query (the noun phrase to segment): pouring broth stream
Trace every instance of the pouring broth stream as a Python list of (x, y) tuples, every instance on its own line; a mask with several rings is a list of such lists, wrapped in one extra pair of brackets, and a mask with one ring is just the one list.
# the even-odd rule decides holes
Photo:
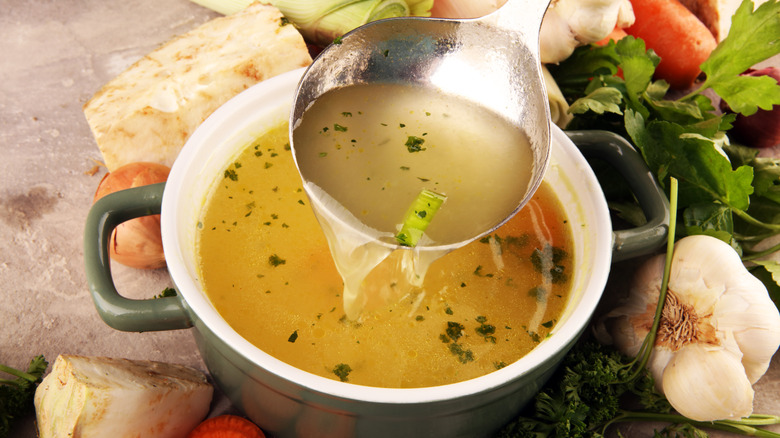
[(516, 210), (530, 190), (533, 156), (527, 137), (521, 130), (489, 110), (456, 97), (430, 89), (398, 84), (372, 84), (350, 86), (329, 91), (314, 101), (293, 131), (296, 164), (305, 179), (304, 185), (328, 240), (336, 265), (344, 280), (344, 307), (347, 317), (356, 321), (372, 300), (371, 286), (364, 279), (398, 247), (397, 237), (405, 212), (424, 189), (446, 198), (438, 211), (415, 248), (401, 250), (397, 253), (401, 296), (421, 286), (428, 268), (436, 259), (498, 225)]

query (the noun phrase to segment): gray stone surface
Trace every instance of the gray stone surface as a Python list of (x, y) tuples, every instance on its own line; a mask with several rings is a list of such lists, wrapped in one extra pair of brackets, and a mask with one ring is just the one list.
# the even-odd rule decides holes
[[(31, 1), (0, 0), (0, 189), (0, 362), (23, 368), (35, 354), (44, 354), (51, 362), (62, 353), (158, 360), (190, 365), (205, 371), (189, 330), (154, 333), (124, 333), (109, 328), (99, 319), (87, 290), (82, 257), (82, 237), (84, 223), (94, 192), (106, 168), (90, 173), (101, 158), (82, 112), (82, 106), (100, 87), (146, 53), (177, 34), (181, 34), (216, 15), (186, 0), (87, 0)], [(132, 298), (152, 297), (171, 283), (165, 270), (141, 271), (114, 265), (114, 276), (121, 293)], [(756, 412), (780, 414), (780, 354), (776, 356), (770, 371), (757, 386)], [(25, 418), (12, 437), (35, 437), (32, 418)], [(648, 426), (632, 426), (629, 436), (650, 436)], [(226, 402), (218, 396), (215, 411), (230, 409)]]

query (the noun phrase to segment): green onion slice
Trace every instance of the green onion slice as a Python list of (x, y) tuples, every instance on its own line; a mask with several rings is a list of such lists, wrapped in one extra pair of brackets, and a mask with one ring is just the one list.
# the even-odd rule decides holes
[(400, 245), (412, 247), (416, 246), (425, 231), (436, 213), (446, 199), (446, 196), (434, 192), (423, 188), (406, 213), (400, 230), (396, 236), (396, 240)]

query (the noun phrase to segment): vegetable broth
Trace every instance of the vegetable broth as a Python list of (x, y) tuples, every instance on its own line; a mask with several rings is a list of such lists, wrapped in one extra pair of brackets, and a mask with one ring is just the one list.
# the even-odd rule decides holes
[(269, 354), (297, 368), (329, 378), (377, 387), (424, 387), (451, 383), (481, 376), (518, 360), (551, 333), (568, 299), (572, 266), (570, 229), (554, 194), (544, 183), (523, 210), (494, 233), (443, 256), (432, 264), (421, 287), (401, 293), (393, 277), (405, 251), (395, 251), (365, 279), (374, 289), (374, 301), (356, 322), (345, 317), (342, 300), (343, 282), (334, 265), (327, 242), (303, 190), (287, 142), (286, 124), (262, 135), (228, 166), (208, 197), (197, 235), (200, 278), (205, 292), (221, 316), (244, 338)]
[[(370, 84), (334, 89), (317, 98), (305, 112), (293, 132), (297, 164), (305, 180), (305, 188), (312, 198), (314, 211), (321, 223), (338, 270), (344, 280), (343, 305), (348, 318), (356, 321), (377, 296), (365, 279), (373, 269), (392, 253), (393, 247), (380, 242), (396, 244), (404, 217), (417, 197), (424, 191), (446, 199), (440, 209), (421, 223), (425, 229), (417, 248), (448, 245), (456, 247), (499, 224), (517, 208), (528, 192), (534, 159), (528, 139), (521, 130), (489, 110), (434, 90), (399, 84)], [(398, 272), (388, 271), (386, 278), (372, 283), (387, 283), (387, 278), (401, 275), (398, 295), (404, 295), (423, 283), (429, 265), (452, 249), (439, 248), (434, 250), (404, 251), (399, 255)]]
[(331, 91), (318, 98), (305, 112), (294, 132), (297, 164), (308, 180), (330, 196), (363, 224), (377, 231), (377, 237), (392, 241), (405, 212), (421, 191), (425, 189), (447, 196), (446, 201), (426, 232), (430, 244), (447, 245), (469, 239), (493, 227), (513, 212), (527, 192), (534, 160), (528, 139), (520, 129), (486, 109), (440, 92), (405, 85), (387, 84), (351, 86)]

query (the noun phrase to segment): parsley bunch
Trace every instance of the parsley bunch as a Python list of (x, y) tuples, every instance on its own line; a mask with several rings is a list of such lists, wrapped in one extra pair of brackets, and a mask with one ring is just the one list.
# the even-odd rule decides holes
[(0, 379), (0, 438), (7, 437), (10, 431), (12, 421), (33, 408), (32, 402), (35, 390), (42, 377), (48, 365), (44, 357), (39, 355), (32, 359), (26, 372), (19, 370), (0, 364), (0, 372), (12, 375), (16, 379)]
[[(726, 136), (735, 118), (735, 114), (721, 114), (713, 104), (720, 98), (734, 111), (746, 115), (780, 104), (780, 86), (770, 77), (740, 76), (744, 71), (780, 52), (780, 1), (769, 0), (754, 11), (752, 1), (744, 0), (734, 15), (730, 32), (700, 67), (706, 77), (698, 88), (685, 95), (677, 95), (664, 80), (652, 80), (660, 58), (651, 50), (647, 50), (644, 41), (630, 36), (602, 47), (593, 45), (579, 48), (570, 58), (557, 66), (550, 66), (550, 71), (569, 102), (574, 118), (566, 129), (606, 129), (630, 139), (662, 185), (668, 186), (669, 179), (673, 177), (680, 181), (681, 236), (693, 234), (707, 234), (726, 241), (748, 260), (780, 249), (780, 245), (760, 253), (752, 250), (756, 242), (780, 233), (780, 160), (757, 157), (757, 150), (727, 143)], [(762, 262), (752, 272), (766, 284), (775, 302), (780, 308), (780, 263)], [(610, 203), (630, 222), (638, 224), (645, 219), (629, 193), (619, 193), (620, 198)], [(617, 178), (608, 170), (604, 170), (598, 178)], [(605, 187), (615, 187), (621, 184), (601, 184)]]
[(653, 322), (635, 358), (630, 358), (610, 347), (604, 346), (593, 340), (580, 340), (565, 357), (557, 373), (537, 395), (533, 409), (506, 426), (499, 432), (496, 438), (603, 438), (608, 427), (616, 423), (632, 421), (650, 421), (665, 422), (670, 425), (655, 433), (657, 437), (680, 437), (701, 438), (709, 436), (702, 428), (717, 429), (750, 436), (780, 438), (780, 434), (758, 428), (762, 425), (780, 424), (780, 416), (756, 414), (739, 420), (722, 420), (710, 422), (695, 421), (674, 413), (671, 406), (664, 396), (656, 390), (653, 377), (647, 367), (656, 339), (667, 291), (674, 241), (679, 183), (673, 176), (670, 180), (670, 201), (671, 211), (669, 236), (667, 242), (665, 266)]

